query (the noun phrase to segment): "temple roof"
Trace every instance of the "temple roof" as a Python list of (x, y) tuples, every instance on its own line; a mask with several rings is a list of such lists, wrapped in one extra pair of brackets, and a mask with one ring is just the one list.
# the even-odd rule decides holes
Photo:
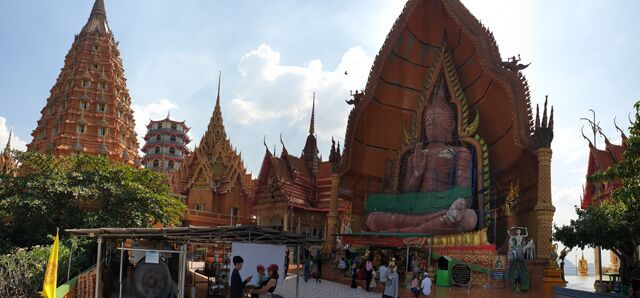
[(207, 130), (191, 155), (185, 158), (178, 171), (173, 174), (172, 181), (172, 191), (181, 193), (192, 187), (193, 183), (200, 183), (205, 182), (215, 193), (225, 193), (230, 191), (234, 184), (240, 185), (243, 191), (249, 191), (247, 187), (246, 169), (243, 162), (240, 154), (232, 146), (230, 141), (227, 137), (223, 123), (223, 119), (220, 104), (220, 76), (219, 78), (217, 92), (216, 103)]
[[(605, 136), (605, 149), (603, 150), (599, 149), (589, 142), (589, 152), (588, 165), (583, 195), (582, 196), (581, 208), (585, 209), (589, 207), (595, 198), (597, 190), (599, 196), (597, 200), (601, 201), (607, 199), (610, 195), (612, 190), (616, 189), (619, 185), (618, 180), (607, 184), (602, 183), (598, 185), (588, 178), (598, 172), (605, 171), (623, 160), (623, 154), (626, 148), (625, 142), (626, 138), (623, 132), (621, 132), (622, 142), (620, 145), (612, 144)], [(598, 190), (595, 189), (597, 185)]]
[[(527, 82), (521, 72), (508, 69), (503, 66), (499, 50), (492, 34), (457, 0), (409, 0), (392, 28), (374, 61), (363, 96), (350, 112), (345, 139), (345, 151), (340, 168), (342, 174), (350, 172), (357, 176), (362, 174), (380, 177), (384, 171), (385, 161), (396, 159), (404, 141), (403, 130), (411, 128), (419, 108), (421, 97), (426, 97), (427, 88), (438, 75), (439, 70), (454, 72), (459, 82), (457, 86), (450, 84), (450, 88), (461, 91), (471, 112), (478, 111), (480, 115), (478, 134), (483, 137), (489, 148), (492, 169), (498, 171), (507, 169), (518, 163), (535, 165), (535, 150), (538, 145), (532, 135), (532, 114)], [(442, 56), (445, 51), (449, 60), (444, 62)], [(443, 64), (451, 68), (444, 69)]]
[(112, 33), (108, 25), (105, 6), (103, 0), (95, 0), (90, 16), (87, 22), (83, 28), (81, 33), (89, 33), (96, 32), (104, 34)]

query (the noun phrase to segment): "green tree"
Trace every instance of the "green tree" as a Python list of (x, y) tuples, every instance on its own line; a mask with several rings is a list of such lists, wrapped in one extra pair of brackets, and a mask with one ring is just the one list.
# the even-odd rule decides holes
[(578, 217), (567, 226), (555, 227), (554, 239), (561, 242), (568, 247), (573, 247), (598, 246), (610, 250), (619, 257), (621, 262), (620, 273), (623, 284), (630, 285), (631, 277), (638, 274), (640, 266), (635, 252), (640, 244), (640, 101), (634, 105), (636, 112), (636, 120), (630, 127), (630, 135), (626, 142), (626, 149), (621, 162), (605, 171), (597, 173), (589, 178), (599, 183), (617, 181), (621, 182), (621, 187), (614, 191), (610, 200), (603, 202), (599, 207), (590, 207), (586, 210), (576, 209)]
[(171, 195), (164, 175), (145, 169), (135, 169), (129, 166), (113, 162), (103, 157), (86, 155), (59, 157), (30, 152), (14, 152), (20, 165), (18, 177), (0, 177), (0, 226), (0, 234), (6, 235), (5, 243), (0, 243), (0, 247), (30, 247), (36, 245), (48, 244), (47, 235), (55, 233), (57, 227), (64, 236), (64, 229), (73, 228), (104, 227), (148, 227), (157, 223), (167, 226), (178, 225), (186, 206), (178, 199)]

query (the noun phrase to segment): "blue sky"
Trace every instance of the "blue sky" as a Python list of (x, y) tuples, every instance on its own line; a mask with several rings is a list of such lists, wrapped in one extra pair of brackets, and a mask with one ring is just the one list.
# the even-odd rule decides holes
[[(194, 143), (200, 140), (213, 108), (218, 70), (222, 70), (222, 108), (228, 135), (243, 157), (248, 170), (257, 175), (263, 153), (262, 138), (266, 133), (268, 144), (282, 150), (277, 137), (282, 132), (288, 152), (300, 153), (307, 133), (312, 92), (317, 92), (316, 128), (321, 153), (327, 157), (331, 136), (343, 140), (349, 107), (344, 102), (350, 89), (363, 89), (371, 64), (391, 26), (403, 7), (404, 1), (379, 0), (355, 1), (140, 1), (106, 0), (106, 6), (109, 23), (119, 43), (140, 136), (144, 134), (144, 126), (150, 118), (164, 117), (170, 108), (172, 118), (188, 121)], [(532, 65), (524, 71), (530, 83), (534, 103), (542, 102), (547, 93), (556, 110), (553, 169), (553, 200), (557, 208), (555, 222), (565, 224), (574, 214), (572, 206), (578, 204), (586, 170), (587, 144), (579, 135), (579, 117), (589, 116), (588, 109), (595, 109), (603, 129), (612, 140), (620, 141), (613, 125), (613, 117), (626, 125), (627, 114), (639, 97), (637, 93), (640, 45), (639, 1), (463, 1), (474, 15), (493, 31), (504, 58), (520, 53), (525, 62), (532, 61)], [(31, 140), (30, 136), (73, 40), (88, 18), (93, 1), (0, 1), (0, 145), (6, 142), (9, 126), (14, 127), (16, 137), (12, 141), (20, 149)]]

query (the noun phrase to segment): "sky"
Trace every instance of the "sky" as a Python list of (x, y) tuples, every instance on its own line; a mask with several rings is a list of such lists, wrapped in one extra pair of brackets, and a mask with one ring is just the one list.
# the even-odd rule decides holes
[[(342, 144), (350, 106), (345, 103), (350, 90), (364, 89), (371, 65), (393, 23), (403, 8), (405, 1), (378, 0), (328, 1), (207, 1), (203, 0), (175, 1), (164, 0), (144, 1), (105, 0), (109, 24), (118, 41), (134, 111), (138, 136), (143, 137), (148, 120), (164, 118), (170, 109), (172, 118), (185, 121), (191, 128), (192, 146), (200, 141), (213, 110), (218, 73), (222, 71), (221, 102), (227, 135), (241, 153), (248, 171), (257, 176), (264, 151), (262, 140), (265, 134), (268, 146), (282, 150), (279, 140), (280, 132), (289, 152), (299, 155), (308, 134), (312, 95), (316, 91), (315, 127), (321, 155), (328, 158), (331, 136)], [(590, 117), (589, 108), (594, 110), (604, 132), (616, 144), (621, 140), (613, 125), (614, 116), (626, 128), (628, 114), (639, 97), (637, 93), (640, 45), (640, 21), (635, 13), (640, 10), (639, 1), (470, 1), (462, 1), (475, 16), (493, 32), (503, 59), (518, 54), (531, 66), (523, 71), (529, 82), (533, 103), (542, 103), (546, 94), (555, 110), (555, 137), (553, 142), (552, 181), (553, 202), (557, 209), (553, 222), (561, 226), (576, 216), (572, 206), (580, 204), (581, 189), (585, 179), (588, 147), (580, 135), (581, 117)], [(87, 20), (93, 1), (18, 1), (0, 0), (0, 145), (5, 146), (10, 126), (14, 131), (13, 146), (24, 149), (54, 83), (73, 40)]]

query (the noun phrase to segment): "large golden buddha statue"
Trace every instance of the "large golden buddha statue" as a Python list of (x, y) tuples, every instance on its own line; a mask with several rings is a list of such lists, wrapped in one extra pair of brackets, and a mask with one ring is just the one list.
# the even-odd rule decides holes
[(424, 142), (417, 142), (401, 160), (404, 170), (400, 172), (401, 177), (400, 188), (402, 194), (384, 194), (379, 197), (371, 196), (370, 208), (365, 223), (369, 231), (439, 234), (447, 234), (471, 231), (475, 229), (478, 220), (475, 212), (469, 209), (472, 198), (472, 173), (473, 163), (471, 151), (454, 138), (455, 121), (452, 109), (445, 99), (445, 88), (442, 81), (437, 88), (437, 92), (428, 102), (423, 114), (423, 126)]

